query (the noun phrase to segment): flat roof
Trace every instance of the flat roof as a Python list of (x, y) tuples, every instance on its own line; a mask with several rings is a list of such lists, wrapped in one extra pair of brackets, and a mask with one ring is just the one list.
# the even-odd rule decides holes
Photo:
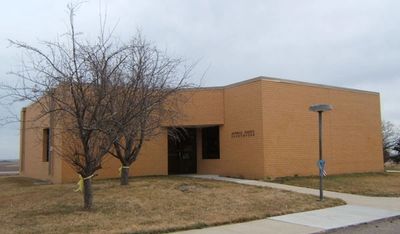
[(334, 89), (347, 91), (356, 92), (366, 93), (370, 94), (379, 95), (379, 93), (377, 92), (363, 90), (348, 88), (341, 87), (328, 85), (313, 83), (300, 81), (278, 78), (263, 76), (259, 76), (257, 77), (242, 81), (226, 85), (227, 86), (202, 87), (196, 88), (199, 89), (222, 89), (228, 87), (234, 87), (239, 86), (258, 81), (263, 80), (274, 82), (291, 84), (315, 87), (325, 88), (330, 89)]

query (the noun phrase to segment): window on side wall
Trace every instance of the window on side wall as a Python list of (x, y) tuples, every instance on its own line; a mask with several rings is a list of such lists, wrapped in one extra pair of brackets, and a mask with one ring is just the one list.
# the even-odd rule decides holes
[(47, 162), (49, 161), (50, 153), (50, 130), (49, 128), (45, 128), (44, 130), (43, 128), (43, 151), (42, 160), (43, 162)]
[(214, 126), (216, 127), (211, 127), (203, 128), (202, 131), (202, 158), (205, 159), (219, 159), (220, 157), (220, 152), (219, 131), (219, 126)]

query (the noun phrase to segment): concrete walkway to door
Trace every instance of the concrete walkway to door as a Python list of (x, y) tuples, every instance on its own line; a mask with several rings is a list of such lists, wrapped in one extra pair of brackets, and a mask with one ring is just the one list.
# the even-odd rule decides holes
[[(400, 215), (400, 198), (384, 197), (373, 197), (349, 194), (326, 191), (323, 192), (326, 197), (337, 198), (344, 200), (348, 205), (317, 210), (272, 217), (265, 219), (242, 223), (186, 231), (178, 233), (192, 234), (193, 233), (248, 233), (312, 233), (369, 222), (376, 220), (398, 216)], [(217, 180), (263, 187), (268, 187), (319, 196), (319, 190), (293, 186), (254, 180), (240, 179), (216, 176), (217, 175), (183, 175), (190, 177)]]

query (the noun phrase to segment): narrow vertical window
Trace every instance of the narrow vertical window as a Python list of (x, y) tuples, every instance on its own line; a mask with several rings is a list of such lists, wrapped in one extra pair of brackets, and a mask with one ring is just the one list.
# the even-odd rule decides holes
[(43, 154), (42, 158), (44, 162), (48, 162), (49, 161), (50, 153), (50, 129), (48, 128), (44, 129), (43, 130)]
[(211, 127), (203, 128), (202, 131), (202, 158), (205, 159), (219, 159), (220, 157), (220, 152), (219, 131), (219, 126), (214, 126), (216, 127)]

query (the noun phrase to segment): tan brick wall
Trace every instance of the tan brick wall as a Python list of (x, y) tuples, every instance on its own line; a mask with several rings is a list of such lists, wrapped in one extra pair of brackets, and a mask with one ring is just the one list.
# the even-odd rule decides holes
[(183, 126), (196, 126), (215, 125), (219, 125), (224, 123), (224, 89), (220, 88), (215, 88), (213, 89), (192, 89), (188, 91), (184, 91), (180, 98), (182, 98), (183, 101), (179, 108), (180, 111), (182, 111), (182, 117), (175, 124)]
[(263, 80), (262, 83), (264, 130), (265, 176), (273, 177), (299, 175), (315, 175), (319, 173), (315, 163), (318, 159), (318, 122), (317, 113), (307, 111), (310, 105), (320, 103), (328, 103), (333, 105), (333, 111), (323, 113), (323, 154), (326, 161), (326, 171), (330, 174), (376, 171), (383, 171), (383, 166), (380, 125), (380, 106), (379, 95), (372, 93), (327, 88)]
[[(63, 151), (63, 144), (69, 144), (70, 140), (66, 135), (60, 132), (58, 127), (52, 128), (52, 149), (53, 147), (52, 155), (53, 159), (52, 166), (52, 173), (49, 175), (49, 162), (43, 162), (43, 128), (49, 128), (50, 124), (49, 116), (37, 120), (42, 108), (37, 104), (32, 104), (26, 108), (25, 115), (25, 127), (21, 130), (21, 134), (24, 138), (24, 145), (21, 145), (21, 150), (24, 154), (22, 157), (23, 169), (20, 175), (45, 180), (49, 180), (55, 183), (73, 182), (78, 180), (78, 175), (73, 170), (62, 158), (59, 152)], [(144, 143), (142, 150), (136, 162), (132, 166), (129, 174), (133, 176), (154, 175), (165, 175), (168, 173), (167, 138), (166, 129), (162, 129), (162, 134)], [(99, 175), (95, 178), (105, 178), (118, 177), (120, 162), (111, 156), (107, 156), (103, 164), (103, 169), (96, 172)]]
[[(54, 149), (51, 153), (53, 162), (47, 162), (43, 161), (43, 128), (49, 128), (50, 124), (50, 120), (49, 115), (39, 119), (38, 118), (41, 112), (41, 107), (37, 104), (33, 104), (25, 109), (24, 128), (21, 129), (21, 137), (25, 138), (20, 140), (25, 144), (20, 146), (21, 156), (22, 171), (19, 173), (23, 176), (46, 180), (50, 180), (55, 183), (61, 182), (61, 160)], [(53, 130), (52, 149), (61, 144), (60, 137), (56, 130)], [(50, 165), (51, 167), (49, 172)]]
[[(183, 92), (185, 103), (181, 106), (185, 117), (175, 124), (188, 127), (197, 127), (197, 173), (202, 174), (216, 174), (249, 178), (255, 178), (317, 174), (318, 144), (317, 114), (309, 111), (308, 107), (312, 104), (321, 103), (331, 103), (335, 110), (324, 114), (324, 151), (328, 174), (374, 171), (383, 171), (380, 125), (380, 116), (379, 95), (372, 93), (284, 82), (269, 80), (257, 79), (223, 88), (194, 89)], [(78, 179), (76, 173), (58, 156), (54, 157), (54, 175), (48, 175), (48, 162), (42, 162), (42, 129), (49, 125), (49, 119), (43, 119), (42, 122), (32, 121), (41, 109), (36, 105), (30, 105), (26, 111), (25, 144), (21, 146), (25, 154), (23, 175), (43, 179), (50, 179), (54, 182), (72, 182)], [(137, 161), (131, 167), (130, 175), (166, 175), (168, 171), (168, 141), (165, 127), (161, 135), (145, 143)], [(202, 159), (201, 144), (201, 127), (220, 125), (220, 159)], [(98, 171), (98, 178), (118, 177), (120, 162), (109, 156), (104, 162), (103, 169)], [(55, 146), (60, 149), (68, 140), (64, 134), (57, 134), (53, 140)], [(246, 135), (246, 130), (255, 134)]]
[[(130, 168), (130, 176), (162, 175), (167, 175), (168, 173), (167, 136), (165, 128), (160, 136), (158, 136), (149, 141), (145, 142), (139, 155), (136, 162), (134, 162)], [(97, 171), (95, 179), (111, 178), (115, 178), (119, 177), (119, 169), (121, 165), (119, 161), (110, 155), (105, 158), (102, 166), (103, 168)], [(62, 177), (62, 183), (77, 181), (79, 178), (76, 172), (74, 172), (66, 162), (63, 162)]]
[[(224, 174), (224, 167), (225, 163), (224, 160), (225, 156), (222, 156), (222, 152), (219, 153), (221, 153), (220, 158), (222, 159), (203, 159), (202, 156), (202, 134), (201, 129), (200, 127), (197, 131), (196, 139), (197, 141), (197, 153), (196, 151), (197, 157), (197, 173), (200, 174), (216, 174), (220, 175)], [(221, 136), (220, 134), (220, 138), (221, 140)]]
[[(223, 124), (224, 119), (223, 96), (223, 89), (195, 89), (182, 93), (183, 105), (179, 107), (183, 112), (182, 117), (177, 124), (184, 126), (205, 126), (210, 125)], [(136, 162), (131, 165), (130, 176), (161, 175), (168, 175), (168, 140), (166, 131), (168, 124), (167, 122), (162, 134), (145, 142)], [(118, 177), (120, 164), (118, 160), (110, 156), (108, 156), (104, 161), (102, 169), (95, 173), (98, 174), (97, 179)], [(63, 162), (62, 177), (62, 182), (70, 182), (78, 180), (78, 175), (74, 172), (66, 162)], [(201, 154), (198, 154), (198, 158), (201, 158)]]
[[(201, 152), (198, 156), (198, 173), (202, 174), (206, 174), (210, 173), (231, 176), (251, 178), (259, 178), (263, 177), (264, 173), (263, 143), (262, 139), (263, 135), (262, 126), (261, 85), (261, 81), (257, 81), (239, 86), (234, 86), (225, 88), (224, 93), (224, 125), (220, 127), (220, 146), (221, 154), (219, 160), (213, 159), (201, 159)], [(233, 132), (243, 132), (249, 130), (254, 130), (256, 136), (231, 138)]]

